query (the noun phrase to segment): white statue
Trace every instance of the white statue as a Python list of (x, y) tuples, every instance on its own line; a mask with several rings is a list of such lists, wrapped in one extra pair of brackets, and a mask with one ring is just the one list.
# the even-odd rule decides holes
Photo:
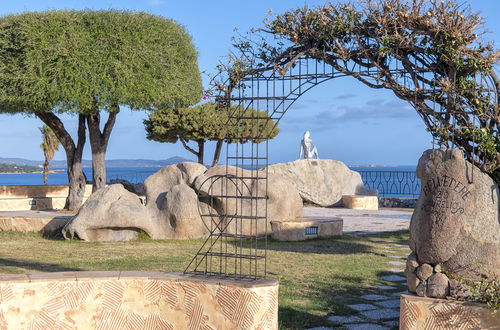
[(304, 159), (310, 159), (314, 158), (314, 155), (316, 155), (316, 158), (319, 159), (319, 157), (317, 149), (312, 140), (310, 137), (310, 133), (311, 132), (307, 131), (304, 134), (303, 138), (301, 141), (301, 146), (300, 150), (299, 159), (304, 155)]

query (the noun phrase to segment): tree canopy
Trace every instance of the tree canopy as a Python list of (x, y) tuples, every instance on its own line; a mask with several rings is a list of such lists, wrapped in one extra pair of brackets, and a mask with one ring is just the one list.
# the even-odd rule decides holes
[[(140, 12), (111, 10), (103, 11), (69, 11), (30, 12), (0, 17), (0, 112), (11, 113), (22, 112), (35, 115), (53, 130), (66, 152), (70, 185), (69, 208), (74, 209), (81, 203), (86, 180), (81, 169), (81, 157), (86, 137), (86, 125), (88, 125), (92, 152), (93, 172), (93, 190), (100, 189), (106, 182), (104, 158), (109, 140), (120, 106), (127, 106), (134, 110), (138, 109), (153, 110), (159, 107), (187, 106), (198, 102), (201, 97), (201, 79), (197, 63), (197, 55), (187, 31), (173, 21), (162, 17)], [(57, 115), (63, 112), (78, 114), (78, 139), (76, 144)], [(100, 125), (101, 112), (109, 112), (106, 125)]]
[[(205, 104), (189, 108), (182, 107), (178, 108), (167, 108), (158, 110), (150, 114), (148, 119), (144, 121), (148, 139), (160, 142), (164, 142), (175, 143), (180, 140), (185, 148), (197, 156), (200, 163), (203, 163), (203, 157), (204, 143), (207, 141), (218, 141), (212, 165), (217, 163), (220, 153), (220, 149), (222, 142), (226, 142), (230, 143), (239, 142), (241, 137), (250, 136), (256, 136), (260, 135), (262, 139), (251, 139), (249, 141), (258, 143), (276, 137), (279, 132), (275, 122), (270, 119), (267, 120), (263, 119), (253, 121), (250, 119), (243, 120), (239, 125), (228, 125), (228, 121), (229, 113), (241, 110), (234, 106), (228, 108), (224, 107), (220, 108), (214, 103), (205, 103)], [(267, 117), (266, 112), (249, 109), (244, 112), (244, 116), (248, 118), (258, 118)], [(187, 145), (190, 140), (198, 143), (198, 152)]]
[(469, 7), (453, 1), (396, 0), (367, 1), (330, 4), (315, 8), (301, 8), (268, 18), (263, 28), (247, 35), (237, 41), (229, 63), (220, 67), (226, 78), (216, 81), (215, 86), (227, 95), (238, 86), (240, 80), (246, 76), (260, 72), (273, 71), (283, 75), (293, 67), (297, 60), (305, 57), (326, 63), (342, 74), (351, 76), (372, 88), (392, 90), (396, 96), (412, 104), (438, 143), (444, 146), (455, 146), (463, 150), (468, 160), (472, 162), (500, 182), (500, 110), (498, 103), (500, 82), (494, 68), (500, 57), (500, 53), (494, 50), (492, 43), (485, 41), (482, 31), (483, 19)]
[(109, 110), (111, 104), (127, 105), (134, 109), (150, 109), (156, 106), (190, 105), (199, 101), (201, 94), (201, 80), (197, 65), (197, 54), (192, 45), (191, 38), (183, 28), (171, 20), (145, 13), (112, 10), (104, 11), (63, 11), (31, 12), (5, 16), (0, 19), (0, 110), (5, 111), (73, 111), (79, 113), (93, 113), (97, 108)]

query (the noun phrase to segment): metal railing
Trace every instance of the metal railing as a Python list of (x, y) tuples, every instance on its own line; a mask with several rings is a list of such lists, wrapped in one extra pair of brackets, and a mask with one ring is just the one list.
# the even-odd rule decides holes
[(380, 197), (396, 197), (417, 198), (420, 193), (420, 180), (416, 175), (416, 171), (359, 171), (366, 189), (377, 189)]

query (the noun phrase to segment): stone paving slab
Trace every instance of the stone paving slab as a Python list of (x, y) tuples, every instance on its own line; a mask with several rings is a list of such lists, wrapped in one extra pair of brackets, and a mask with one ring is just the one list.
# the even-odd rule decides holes
[(359, 323), (364, 321), (363, 319), (355, 315), (343, 316), (334, 315), (327, 318), (331, 322), (336, 323), (340, 323), (344, 324), (345, 323)]
[(356, 304), (352, 305), (348, 305), (346, 306), (357, 311), (363, 311), (377, 309), (378, 307), (371, 304)]
[(350, 330), (386, 330), (391, 328), (383, 326), (377, 324), (369, 323), (364, 323), (360, 324), (345, 324), (344, 327)]
[(388, 271), (396, 273), (400, 273), (404, 272), (404, 268), (391, 268), (389, 269), (388, 270)]
[(376, 302), (377, 305), (387, 308), (399, 308), (400, 306), (400, 299), (393, 299), (391, 300)]
[(406, 281), (406, 278), (402, 276), (396, 275), (386, 275), (381, 277), (383, 280), (391, 282), (397, 282)]
[(399, 311), (397, 310), (386, 308), (388, 309), (379, 309), (367, 311), (363, 311), (359, 313), (370, 319), (378, 321), (380, 320), (391, 319), (399, 318)]
[(389, 264), (396, 266), (405, 266), (406, 264), (405, 262), (399, 261), (389, 261)]
[(359, 297), (366, 300), (373, 301), (387, 300), (390, 297), (383, 295), (369, 294)]

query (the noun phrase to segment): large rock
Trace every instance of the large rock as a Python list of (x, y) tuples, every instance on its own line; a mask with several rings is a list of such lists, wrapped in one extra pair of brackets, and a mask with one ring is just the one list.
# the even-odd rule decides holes
[[(226, 215), (230, 222), (222, 225), (224, 228), (227, 224), (228, 232), (235, 233), (237, 225), (244, 234), (261, 234), (266, 232), (266, 223), (262, 221), (252, 222), (249, 217), (266, 217), (265, 199), (267, 187), (267, 233), (271, 232), (270, 222), (277, 220), (291, 220), (302, 216), (302, 210), (303, 204), (299, 194), (292, 183), (281, 176), (270, 173), (267, 186), (265, 180), (266, 172), (262, 170), (257, 172), (230, 166), (221, 165), (210, 168), (196, 179), (194, 185), (195, 189), (202, 194), (213, 196), (229, 196), (256, 197), (261, 199), (214, 197), (213, 201), (209, 201), (219, 214)], [(231, 216), (236, 215), (249, 218), (239, 219)], [(204, 222), (211, 221), (210, 217), (204, 217)], [(215, 219), (216, 223), (220, 220)], [(257, 177), (262, 179), (253, 179)]]
[(198, 238), (207, 236), (209, 232), (206, 226), (202, 222), (198, 207), (198, 197), (194, 190), (185, 184), (180, 184), (173, 187), (167, 192), (164, 212), (165, 217), (172, 229), (172, 238), (180, 238), (184, 239), (189, 238)]
[(152, 210), (159, 210), (163, 209), (163, 205), (166, 198), (166, 192), (176, 185), (183, 183), (186, 183), (182, 171), (175, 165), (171, 165), (162, 168), (147, 178), (144, 183), (144, 188), (146, 199), (146, 205)]
[(63, 229), (64, 236), (69, 239), (75, 236), (87, 241), (121, 241), (136, 238), (141, 230), (146, 232), (152, 239), (191, 238), (205, 237), (208, 232), (199, 215), (198, 208), (197, 193), (188, 185), (193, 183), (195, 177), (207, 169), (201, 164), (187, 162), (176, 165), (171, 165), (163, 168), (146, 179), (144, 186), (146, 198), (146, 205), (143, 205), (139, 197), (126, 189), (120, 184), (112, 184), (94, 193), (80, 209), (78, 213)]
[(70, 239), (76, 236), (86, 241), (120, 241), (129, 240), (138, 237), (139, 231), (142, 230), (149, 232), (154, 229), (154, 225), (151, 220), (146, 209), (142, 204), (140, 198), (135, 194), (128, 191), (120, 184), (113, 184), (99, 190), (90, 196), (73, 219), (65, 225), (62, 231), (64, 237)]
[[(217, 195), (233, 195), (240, 190), (243, 196), (266, 196), (266, 180), (239, 179), (217, 176), (226, 174), (226, 166), (214, 167), (207, 171), (204, 166), (194, 163), (182, 163), (163, 168), (149, 177), (144, 184), (147, 205), (142, 204), (139, 196), (126, 190), (121, 184), (110, 185), (93, 194), (81, 208), (79, 212), (65, 227), (63, 232), (66, 238), (78, 237), (88, 241), (116, 241), (134, 239), (142, 229), (153, 239), (180, 239), (206, 237), (213, 218), (217, 225), (222, 218), (227, 222), (229, 232), (236, 232), (236, 222), (235, 217), (219, 217), (220, 214), (228, 215), (257, 216), (262, 217), (266, 215), (266, 199), (259, 199), (257, 206), (251, 199), (228, 199), (227, 203), (223, 198), (217, 197), (210, 201), (203, 197), (199, 198), (198, 193)], [(268, 183), (267, 200), (268, 207), (267, 214), (268, 220), (289, 220), (302, 216), (302, 200), (292, 184), (279, 176), (270, 175)], [(243, 228), (243, 234), (261, 234), (266, 232), (266, 221), (255, 222), (248, 219), (239, 219), (238, 227)], [(235, 175), (252, 175), (251, 171), (228, 167), (229, 171)], [(209, 183), (217, 180), (210, 191), (203, 189), (208, 189)], [(213, 215), (202, 219), (199, 213)], [(260, 171), (259, 176), (264, 177), (266, 172)], [(204, 181), (215, 175), (215, 179), (210, 179), (203, 185)], [(268, 223), (267, 233), (272, 229)]]
[(269, 173), (273, 175), (278, 175), (285, 178), (293, 184), (298, 191), (303, 200), (325, 207), (342, 205), (342, 195), (371, 195), (375, 193), (364, 188), (361, 177), (359, 173), (351, 170), (343, 163), (339, 161), (326, 159), (305, 159), (291, 162), (275, 164), (268, 167)]
[(417, 170), (417, 175), (422, 181), (422, 190), (412, 217), (410, 227), (410, 247), (416, 254), (419, 262), (434, 265), (441, 264), (443, 269), (448, 272), (460, 275), (465, 278), (475, 279), (482, 278), (491, 279), (500, 277), (500, 244), (499, 199), (499, 188), (492, 179), (463, 158), (463, 152), (456, 150), (427, 150), (420, 159)]
[(177, 164), (177, 166), (181, 172), (184, 180), (187, 185), (192, 186), (196, 178), (200, 175), (207, 171), (207, 168), (203, 165), (198, 163), (190, 162), (184, 162)]

